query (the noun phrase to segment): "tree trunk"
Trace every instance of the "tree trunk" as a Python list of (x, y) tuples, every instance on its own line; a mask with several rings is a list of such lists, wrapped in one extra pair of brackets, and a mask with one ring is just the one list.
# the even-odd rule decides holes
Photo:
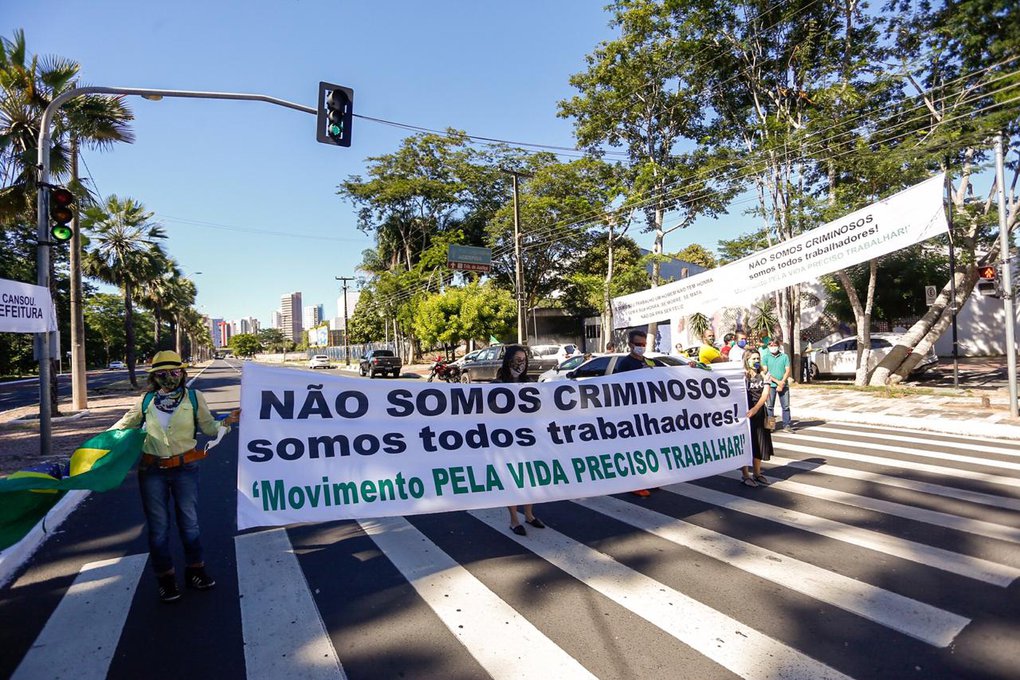
[(133, 317), (132, 288), (130, 282), (124, 282), (125, 308), (125, 328), (126, 356), (129, 373), (129, 379), (133, 387), (139, 388), (135, 370), (136, 362), (134, 321)]
[[(924, 316), (920, 319), (901, 337), (899, 342), (877, 367), (871, 377), (870, 384), (874, 386), (894, 385), (902, 381), (918, 363), (951, 323), (952, 317), (950, 302), (950, 285), (948, 281), (932, 306)], [(970, 296), (977, 281), (976, 268), (971, 264), (965, 271), (956, 271), (956, 306), (958, 310)]]

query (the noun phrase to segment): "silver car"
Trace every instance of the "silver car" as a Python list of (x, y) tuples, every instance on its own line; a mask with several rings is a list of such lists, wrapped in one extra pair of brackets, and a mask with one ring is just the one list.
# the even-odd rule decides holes
[(584, 355), (575, 355), (563, 361), (555, 367), (546, 371), (539, 376), (537, 380), (539, 382), (557, 381), (567, 379), (566, 374), (579, 366), (588, 358), (593, 357)]
[[(812, 379), (821, 376), (855, 376), (857, 368), (857, 337), (851, 337), (842, 339), (811, 353), (809, 368)], [(870, 337), (871, 351), (868, 369), (873, 370), (892, 350), (899, 340), (900, 335), (889, 333), (872, 333)], [(914, 375), (923, 373), (937, 365), (939, 360), (932, 346), (912, 371)]]
[[(574, 369), (563, 372), (561, 377), (556, 379), (560, 380), (565, 379), (580, 380), (614, 374), (617, 365), (622, 358), (629, 355), (625, 353), (615, 353), (593, 357), (583, 362)], [(675, 366), (686, 365), (688, 363), (672, 356), (661, 354), (649, 354), (645, 356), (657, 366)]]

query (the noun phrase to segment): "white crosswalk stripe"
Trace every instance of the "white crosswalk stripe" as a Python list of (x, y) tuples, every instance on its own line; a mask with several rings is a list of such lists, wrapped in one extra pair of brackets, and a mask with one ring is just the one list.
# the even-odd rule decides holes
[(895, 476), (842, 467), (827, 463), (797, 460), (774, 455), (770, 461), (772, 465), (780, 465), (786, 468), (794, 468), (821, 474), (875, 483), (948, 498), (1020, 512), (1020, 499), (1017, 499), (925, 482), (917, 481)]
[[(627, 567), (608, 556), (549, 528), (526, 538), (510, 535), (517, 542), (615, 602), (652, 623), (665, 632), (695, 649), (728, 670), (744, 678), (777, 678), (802, 679), (847, 678), (844, 674), (711, 608), (692, 598)], [(505, 524), (505, 512), (501, 509), (469, 512), (497, 531)]]
[(106, 678), (140, 577), (147, 561), (147, 555), (132, 555), (121, 558), (85, 564), (14, 674), (12, 680), (74, 679), (89, 680)]
[(968, 623), (969, 619), (774, 552), (610, 497), (601, 497), (575, 501), (580, 505), (612, 517), (669, 541), (689, 548), (762, 578), (851, 612), (939, 647), (946, 647)]
[[(891, 441), (915, 444), (927, 447), (935, 445), (942, 449), (959, 450), (974, 453), (981, 452), (1007, 456), (1020, 457), (1020, 449), (1013, 449), (994, 444), (995, 440), (983, 440), (979, 438), (970, 438), (965, 442), (951, 441), (924, 435), (913, 435), (897, 433), (887, 431), (877, 432), (841, 427), (833, 425), (813, 426), (807, 431), (813, 434), (834, 434), (855, 436), (862, 439), (867, 438), (875, 438), (885, 441)], [(981, 444), (982, 440), (989, 443)]]
[[(871, 510), (890, 515), (977, 535), (1020, 544), (1020, 530), (997, 524), (888, 501), (788, 480), (772, 479), (771, 488), (825, 500), (839, 504)], [(737, 480), (741, 478), (740, 472), (733, 472), (722, 476)]]

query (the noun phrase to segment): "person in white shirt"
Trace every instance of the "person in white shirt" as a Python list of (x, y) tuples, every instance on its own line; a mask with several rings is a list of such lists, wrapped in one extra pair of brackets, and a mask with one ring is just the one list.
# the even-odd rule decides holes
[(736, 336), (736, 340), (729, 353), (729, 357), (730, 361), (734, 361), (743, 365), (743, 359), (745, 352), (745, 348), (747, 344), (747, 337), (745, 333), (737, 331)]

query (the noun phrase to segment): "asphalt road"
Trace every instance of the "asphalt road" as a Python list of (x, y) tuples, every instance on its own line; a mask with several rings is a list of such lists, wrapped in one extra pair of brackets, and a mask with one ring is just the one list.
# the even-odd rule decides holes
[[(16, 381), (0, 382), (0, 412), (12, 409), (39, 403), (39, 383), (37, 379), (25, 379)], [(101, 369), (87, 372), (86, 377), (88, 391), (103, 387), (118, 381), (126, 380), (128, 376), (128, 370), (109, 370)], [(66, 373), (58, 376), (58, 396), (67, 398), (71, 393), (71, 375)], [(138, 375), (144, 376), (143, 372)]]
[[(726, 475), (663, 488), (645, 500), (629, 495), (539, 505), (535, 511), (549, 526), (520, 538), (507, 531), (504, 510), (447, 513), (361, 522), (349, 521), (235, 532), (237, 432), (231, 433), (203, 464), (202, 513), (207, 562), (219, 585), (210, 592), (187, 591), (176, 605), (160, 604), (149, 568), (135, 478), (113, 492), (92, 495), (45, 546), (15, 583), (0, 591), (0, 677), (173, 678), (530, 678), (600, 677), (605, 678), (998, 678), (1015, 677), (1020, 625), (1020, 444), (811, 422), (795, 435), (776, 435), (777, 457), (765, 466), (776, 484), (751, 490)], [(218, 361), (197, 383), (218, 411), (237, 404), (238, 370)]]

